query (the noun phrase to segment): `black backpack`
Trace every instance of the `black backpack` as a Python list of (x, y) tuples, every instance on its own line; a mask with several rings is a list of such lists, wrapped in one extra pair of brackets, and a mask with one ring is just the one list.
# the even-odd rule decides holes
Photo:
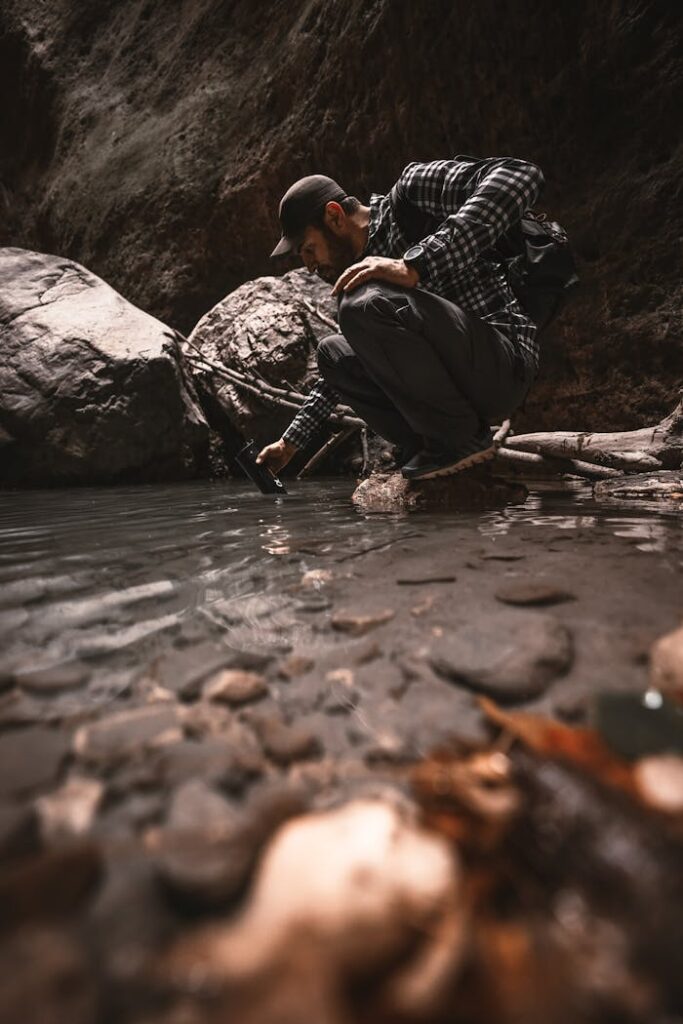
[[(485, 255), (495, 259), (504, 266), (510, 287), (524, 310), (540, 329), (546, 327), (558, 314), (579, 281), (572, 252), (564, 229), (556, 222), (547, 220), (546, 215), (527, 210), (519, 222), (511, 227)], [(417, 243), (441, 224), (440, 219), (419, 209), (408, 200), (397, 183), (391, 190), (390, 197), (393, 213), (399, 229), (410, 245)], [(474, 176), (486, 161), (460, 155), (455, 159), (472, 163)]]

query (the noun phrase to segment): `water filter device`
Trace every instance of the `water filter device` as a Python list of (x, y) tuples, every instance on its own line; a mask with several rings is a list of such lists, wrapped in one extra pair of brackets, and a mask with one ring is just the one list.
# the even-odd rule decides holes
[(235, 460), (247, 475), (256, 485), (263, 494), (287, 494), (286, 488), (280, 479), (272, 474), (265, 465), (257, 464), (256, 460), (259, 450), (252, 438), (236, 455)]

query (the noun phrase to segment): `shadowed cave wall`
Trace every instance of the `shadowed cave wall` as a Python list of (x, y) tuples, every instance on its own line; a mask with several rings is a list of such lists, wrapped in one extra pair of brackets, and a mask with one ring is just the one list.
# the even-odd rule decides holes
[(683, 203), (682, 198), (683, 6), (670, 2), (587, 0), (558, 4), (522, 0), (312, 0), (119, 0), (4, 0), (0, 13), (0, 243), (65, 254), (87, 265), (130, 299), (174, 326), (187, 331), (209, 307), (237, 284), (274, 269), (267, 256), (277, 235), (276, 210), (280, 193), (298, 176), (316, 171), (331, 174), (361, 198), (388, 188), (406, 162), (464, 153), (525, 156), (543, 166), (547, 184), (540, 206), (562, 222), (573, 239), (582, 278), (581, 293), (545, 341), (542, 373), (517, 428), (627, 428), (657, 419), (673, 405), (683, 374)]

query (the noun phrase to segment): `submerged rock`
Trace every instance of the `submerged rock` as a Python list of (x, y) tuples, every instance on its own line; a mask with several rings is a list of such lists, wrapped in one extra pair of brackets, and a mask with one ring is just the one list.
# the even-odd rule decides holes
[(488, 468), (476, 468), (450, 476), (431, 480), (409, 482), (398, 473), (375, 473), (359, 484), (352, 496), (353, 503), (363, 511), (380, 513), (418, 509), (460, 509), (498, 507), (511, 503), (523, 502), (527, 496), (527, 490), (523, 484), (509, 481), (493, 476)]
[(575, 596), (562, 587), (541, 582), (529, 581), (525, 582), (506, 584), (498, 589), (495, 594), (496, 599), (506, 604), (524, 606), (549, 606), (573, 600)]
[(105, 282), (80, 265), (65, 258), (12, 248), (0, 249), (0, 273), (3, 283), (0, 305), (0, 419), (6, 437), (2, 447), (0, 482), (14, 484), (102, 483), (118, 480), (180, 479), (198, 471), (208, 438), (207, 426), (185, 373), (174, 331), (125, 300)]
[(460, 625), (432, 644), (428, 658), (435, 672), (453, 682), (493, 696), (502, 702), (529, 699), (541, 694), (553, 680), (567, 672), (573, 662), (573, 644), (571, 634), (565, 625), (552, 616), (538, 612), (509, 611), (490, 614), (478, 621)]
[(18, 728), (5, 733), (0, 739), (0, 797), (17, 797), (25, 795), (51, 784), (57, 777), (68, 752), (69, 738), (62, 732), (40, 726), (22, 729)]
[[(318, 313), (332, 322), (336, 314), (336, 305), (330, 297), (330, 287), (304, 271), (296, 270), (279, 277), (262, 277), (243, 285), (232, 292), (203, 316), (190, 335), (183, 349), (191, 360), (199, 351), (208, 359), (255, 380), (305, 393), (317, 374), (315, 349), (322, 338), (334, 332), (333, 327), (321, 320)], [(296, 410), (274, 404), (210, 371), (204, 374), (198, 366), (196, 371), (211, 387), (232, 424), (247, 437), (254, 437), (259, 445), (277, 439), (291, 420)]]

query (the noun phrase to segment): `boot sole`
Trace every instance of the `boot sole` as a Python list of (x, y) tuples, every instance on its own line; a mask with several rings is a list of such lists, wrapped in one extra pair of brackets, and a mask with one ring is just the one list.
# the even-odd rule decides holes
[(472, 466), (488, 461), (494, 458), (496, 454), (496, 446), (491, 446), (490, 448), (477, 452), (467, 456), (455, 464), (415, 476), (412, 475), (406, 478), (411, 481), (431, 479), (453, 475)]

